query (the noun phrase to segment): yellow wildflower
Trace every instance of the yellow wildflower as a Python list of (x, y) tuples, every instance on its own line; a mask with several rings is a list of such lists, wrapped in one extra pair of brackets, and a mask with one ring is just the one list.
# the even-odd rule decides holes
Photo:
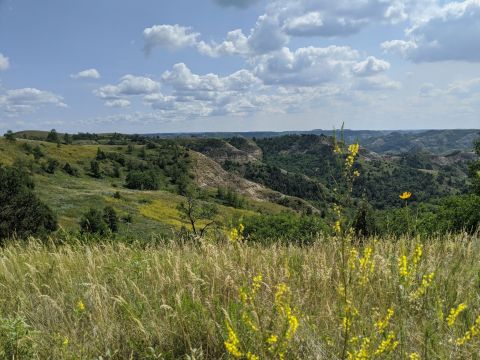
[(404, 200), (408, 200), (412, 195), (412, 193), (410, 192), (403, 192), (400, 196), (399, 194), (400, 199)]
[(233, 356), (235, 358), (242, 358), (244, 354), (240, 351), (239, 347), (240, 343), (238, 338), (234, 330), (231, 326), (229, 322), (227, 320), (226, 324), (228, 333), (228, 338), (224, 343), (225, 347), (229, 354)]
[(463, 345), (479, 334), (480, 334), (480, 314), (476, 319), (474, 325), (471, 326), (469, 330), (465, 333), (463, 337), (456, 340), (456, 344), (459, 345)]
[(65, 337), (62, 343), (64, 347), (65, 346), (68, 346), (69, 342), (69, 341), (68, 337)]
[(382, 341), (376, 350), (374, 354), (376, 355), (380, 355), (384, 353), (389, 353), (395, 350), (399, 343), (396, 339), (395, 341), (395, 336), (393, 332), (390, 332), (385, 340)]
[(463, 303), (460, 303), (456, 308), (452, 308), (447, 318), (447, 323), (449, 327), (452, 327), (454, 324), (459, 314), (467, 308), (467, 305)]
[(434, 274), (434, 272), (433, 272), (429, 274), (423, 275), (421, 283), (419, 287), (415, 292), (411, 294), (411, 298), (413, 299), (417, 299), (425, 295), (433, 280)]
[(388, 326), (390, 322), (390, 321), (394, 314), (394, 310), (391, 308), (390, 307), (387, 311), (387, 316), (386, 314), (385, 318), (379, 320), (375, 323), (375, 327), (377, 328), (378, 333), (383, 333), (384, 331)]
[(248, 352), (246, 358), (247, 356), (247, 360), (260, 360), (259, 356), (256, 355), (250, 352)]
[(335, 221), (334, 229), (335, 233), (339, 234), (340, 232), (341, 234), (341, 223), (338, 219), (337, 221)]
[(272, 334), (266, 341), (267, 343), (271, 345), (276, 343), (278, 341), (278, 337), (276, 335)]
[(79, 312), (83, 312), (85, 309), (85, 305), (82, 300), (79, 300), (77, 303), (76, 308)]
[(409, 360), (420, 360), (421, 358), (419, 354), (415, 352), (413, 352), (409, 354)]
[(403, 278), (407, 278), (409, 274), (408, 269), (408, 261), (406, 255), (402, 255), (399, 261), (399, 272), (401, 277)]

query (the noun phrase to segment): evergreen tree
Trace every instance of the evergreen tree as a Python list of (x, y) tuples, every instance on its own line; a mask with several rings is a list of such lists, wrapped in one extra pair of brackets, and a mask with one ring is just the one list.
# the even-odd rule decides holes
[(90, 208), (81, 218), (79, 224), (81, 233), (97, 234), (102, 236), (107, 234), (109, 229), (107, 223), (104, 221), (103, 214), (99, 209)]
[(94, 160), (92, 160), (90, 164), (90, 167), (91, 175), (96, 178), (101, 178), (100, 165), (98, 161)]

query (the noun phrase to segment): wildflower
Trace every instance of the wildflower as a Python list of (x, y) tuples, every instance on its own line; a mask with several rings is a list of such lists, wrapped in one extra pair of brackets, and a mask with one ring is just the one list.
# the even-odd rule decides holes
[(370, 353), (369, 355), (370, 343), (370, 339), (366, 336), (363, 340), (361, 345), (359, 349), (354, 353), (353, 354), (349, 352), (348, 355), (348, 359), (351, 360), (367, 360), (371, 358)]
[(400, 257), (399, 264), (399, 272), (401, 277), (405, 279), (406, 278), (409, 276), (408, 267), (408, 261), (406, 256), (404, 255)]
[(335, 233), (339, 234), (341, 231), (341, 224), (339, 220), (335, 221), (334, 229)]
[(410, 353), (408, 358), (410, 359), (408, 360), (419, 360), (421, 359), (419, 354), (415, 352), (411, 352), (413, 353)]
[(76, 308), (78, 312), (82, 312), (85, 311), (85, 305), (82, 300), (79, 300), (77, 303)]
[(376, 350), (374, 354), (376, 355), (380, 355), (384, 353), (388, 353), (394, 351), (398, 345), (399, 343), (396, 339), (395, 341), (395, 336), (393, 332), (390, 332), (385, 340), (382, 341)]
[(277, 343), (278, 339), (278, 337), (276, 335), (272, 334), (273, 335), (269, 335), (271, 336), (266, 340), (267, 344), (273, 345), (273, 344)]
[(373, 249), (369, 246), (364, 249), (363, 257), (359, 259), (359, 270), (361, 274), (359, 281), (360, 286), (361, 285), (365, 285), (368, 281), (370, 273), (371, 275), (374, 271), (374, 269), (375, 263), (371, 260)]
[(69, 341), (68, 337), (65, 337), (62, 343), (63, 346), (68, 346), (69, 342)]
[(410, 192), (403, 192), (400, 196), (399, 194), (400, 199), (404, 200), (408, 200), (412, 195), (412, 193)]
[(256, 355), (250, 352), (248, 352), (246, 356), (247, 358), (247, 360), (260, 360), (260, 358)]
[(465, 333), (463, 337), (456, 340), (456, 344), (461, 346), (462, 345), (463, 345), (469, 341), (474, 337), (480, 334), (480, 314), (476, 319), (474, 325), (471, 326), (469, 330)]
[(348, 150), (349, 153), (345, 162), (345, 166), (348, 170), (349, 169), (353, 166), (354, 162), (359, 150), (359, 144), (357, 143), (355, 144), (353, 144), (349, 145)]
[(355, 170), (353, 174), (355, 177), (359, 177), (360, 176), (360, 172), (357, 170)]
[(413, 299), (417, 299), (425, 295), (433, 280), (434, 274), (434, 272), (433, 272), (429, 274), (423, 275), (421, 283), (419, 287), (415, 292), (411, 294), (411, 298)]
[(387, 311), (387, 314), (384, 319), (382, 319), (378, 320), (375, 324), (375, 326), (377, 329), (378, 333), (383, 333), (384, 331), (388, 326), (390, 322), (390, 321), (394, 314), (394, 310), (391, 308), (390, 307)]
[(420, 244), (419, 243), (416, 247), (412, 260), (413, 265), (415, 268), (421, 259), (423, 252), (423, 246)]
[(229, 322), (227, 320), (226, 324), (228, 333), (228, 338), (224, 343), (225, 347), (229, 354), (230, 354), (235, 358), (242, 358), (244, 354), (240, 351), (239, 347), (240, 343), (238, 338), (234, 330), (231, 326)]
[(299, 323), (298, 319), (292, 312), (290, 306), (286, 306), (286, 312), (288, 323), (288, 328), (286, 334), (286, 340), (288, 340), (292, 339), (298, 328)]
[(467, 305), (463, 303), (460, 303), (456, 308), (452, 308), (447, 318), (447, 323), (449, 327), (452, 327), (454, 324), (459, 314), (467, 308)]

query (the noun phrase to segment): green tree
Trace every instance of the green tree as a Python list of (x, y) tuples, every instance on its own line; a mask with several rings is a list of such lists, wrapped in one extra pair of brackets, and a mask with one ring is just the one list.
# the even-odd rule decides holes
[(83, 214), (79, 222), (81, 234), (82, 233), (104, 235), (108, 233), (109, 228), (103, 217), (104, 214), (98, 209), (90, 208), (87, 212)]
[(73, 143), (73, 141), (72, 136), (67, 133), (65, 133), (64, 136), (64, 140), (65, 144), (69, 145)]
[(6, 167), (0, 166), (0, 205), (0, 245), (2, 240), (14, 236), (24, 238), (31, 235), (38, 236), (43, 236), (56, 230), (57, 228), (57, 222), (55, 214), (51, 211), (49, 207), (39, 200), (34, 193), (34, 183), (27, 173), (22, 169), (14, 167)]
[(48, 134), (46, 138), (47, 143), (48, 142), (57, 143), (59, 142), (59, 136), (56, 130), (54, 129), (52, 129)]
[(37, 161), (44, 156), (44, 154), (41, 149), (39, 145), (38, 145), (34, 147), (32, 152), (35, 160)]
[(16, 140), (16, 138), (14, 133), (10, 130), (8, 130), (4, 135), (5, 139), (11, 142), (17, 141)]
[(96, 178), (101, 178), (100, 165), (98, 161), (94, 160), (92, 160), (90, 164), (90, 171), (92, 176)]
[(198, 200), (198, 194), (191, 192), (187, 196), (185, 201), (179, 204), (177, 208), (183, 221), (187, 222), (190, 225), (192, 233), (196, 236), (203, 237), (208, 228), (215, 224), (215, 220), (214, 218), (218, 211), (215, 205)]
[(118, 222), (119, 222), (117, 213), (116, 212), (111, 206), (108, 206), (104, 208), (103, 215), (103, 219), (107, 225), (111, 232), (118, 232)]
[(106, 158), (106, 154), (98, 147), (97, 149), (96, 160), (101, 161), (101, 160), (105, 160)]
[[(470, 179), (471, 177), (473, 191), (478, 195), (480, 195), (480, 159), (478, 159), (471, 164), (470, 163), (469, 171)], [(476, 154), (480, 157), (480, 139), (478, 139), (475, 143), (475, 147), (474, 149)]]

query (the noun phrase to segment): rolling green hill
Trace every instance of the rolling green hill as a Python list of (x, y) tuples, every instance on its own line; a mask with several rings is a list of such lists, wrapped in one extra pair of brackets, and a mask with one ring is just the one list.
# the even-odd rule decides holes
[[(36, 185), (35, 192), (58, 216), (60, 226), (67, 230), (76, 230), (82, 214), (92, 207), (100, 209), (111, 205), (123, 220), (120, 231), (125, 236), (141, 234), (145, 238), (177, 231), (188, 224), (180, 215), (177, 207), (184, 202), (187, 188), (197, 188), (201, 203), (216, 205), (217, 211), (216, 220), (222, 232), (241, 219), (259, 214), (272, 215), (283, 213), (298, 214), (318, 214), (328, 218), (335, 196), (334, 189), (340, 185), (343, 169), (342, 161), (333, 153), (332, 138), (325, 135), (303, 134), (253, 138), (249, 137), (214, 138), (198, 137), (159, 138), (116, 134), (77, 134), (72, 136), (68, 144), (64, 142), (64, 135), (60, 133), (58, 143), (44, 141), (49, 133), (33, 131), (16, 133), (17, 141), (0, 140), (0, 164), (21, 166), (29, 170)], [(434, 154), (423, 147), (398, 154), (380, 154), (363, 147), (363, 142), (356, 168), (361, 174), (354, 187), (355, 201), (366, 200), (376, 210), (401, 207), (403, 203), (397, 198), (399, 193), (408, 190), (414, 193), (413, 202), (425, 203), (444, 196), (464, 193), (468, 187), (468, 164), (474, 157), (473, 152), (458, 150), (443, 154)], [(423, 133), (385, 134), (381, 153), (397, 146), (391, 138), (407, 138), (414, 142), (420, 139), (430, 147), (441, 139), (453, 137), (463, 144), (472, 132), (433, 132)], [(373, 146), (370, 138), (368, 133), (364, 140), (367, 146)], [(437, 150), (445, 149), (439, 144)]]

